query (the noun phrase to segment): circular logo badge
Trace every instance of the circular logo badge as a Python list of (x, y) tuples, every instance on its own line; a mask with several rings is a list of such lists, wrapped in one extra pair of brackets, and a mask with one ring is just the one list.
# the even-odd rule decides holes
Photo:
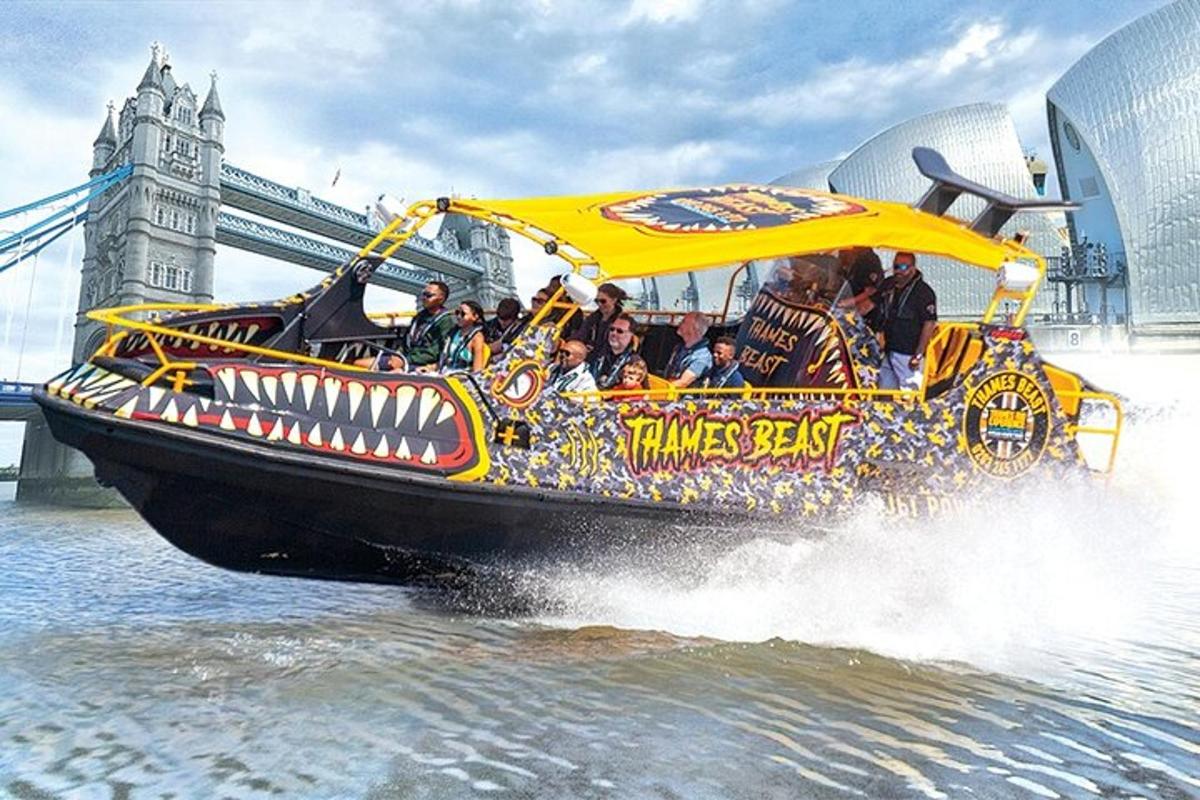
[(968, 394), (965, 421), (965, 433), (968, 454), (975, 465), (982, 471), (994, 477), (1009, 478), (1022, 474), (1040, 460), (1046, 446), (1050, 425), (1050, 406), (1045, 392), (1030, 376), (1017, 372), (1007, 371), (990, 376)]
[(600, 210), (604, 218), (666, 232), (728, 232), (772, 227), (821, 218), (861, 213), (866, 208), (835, 197), (790, 188), (749, 185), (734, 185), (704, 189), (694, 189), (645, 195), (602, 206)]

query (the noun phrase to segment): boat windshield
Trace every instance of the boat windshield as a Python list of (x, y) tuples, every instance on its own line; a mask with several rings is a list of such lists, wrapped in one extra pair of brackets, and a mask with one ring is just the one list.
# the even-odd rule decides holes
[(828, 254), (811, 254), (755, 261), (756, 273), (768, 276), (761, 288), (771, 293), (777, 300), (795, 306), (808, 306), (827, 310), (848, 295), (848, 285), (844, 279), (837, 256)]
[(833, 312), (838, 303), (850, 294), (836, 255), (814, 254), (755, 262), (767, 277), (738, 330), (736, 351), (743, 377), (757, 387), (850, 387), (853, 383), (851, 364), (841, 332), (833, 322)]

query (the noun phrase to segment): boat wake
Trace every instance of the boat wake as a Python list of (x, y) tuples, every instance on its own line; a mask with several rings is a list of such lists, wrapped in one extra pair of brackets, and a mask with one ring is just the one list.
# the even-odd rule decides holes
[(872, 502), (825, 537), (784, 543), (763, 538), (718, 558), (678, 553), (657, 560), (594, 568), (566, 566), (529, 578), (548, 610), (537, 621), (554, 626), (604, 625), (755, 643), (775, 638), (821, 645), (861, 648), (905, 660), (965, 662), (977, 667), (1029, 674), (1044, 670), (1051, 654), (1077, 653), (1091, 643), (1158, 642), (1170, 635), (1159, 612), (1160, 594), (1175, 583), (1170, 571), (1200, 566), (1185, 494), (1192, 491), (1191, 446), (1199, 415), (1187, 400), (1192, 388), (1176, 385), (1152, 394), (1144, 377), (1196, 373), (1194, 359), (1174, 356), (1169, 371), (1129, 356), (1109, 365), (1112, 388), (1125, 392), (1129, 413), (1114, 479), (999, 493), (932, 522), (884, 518), (882, 502)]

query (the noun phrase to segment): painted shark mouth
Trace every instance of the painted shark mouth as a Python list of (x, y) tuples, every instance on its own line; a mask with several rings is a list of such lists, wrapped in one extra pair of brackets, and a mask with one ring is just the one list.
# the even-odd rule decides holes
[(206, 368), (214, 377), (214, 399), (142, 384), (93, 364), (83, 364), (50, 381), (45, 391), (83, 406), (109, 411), (117, 417), (212, 430), (222, 435), (390, 466), (432, 472), (465, 480), (486, 473), (488, 459), (478, 408), (458, 383), (440, 378), (408, 375), (383, 380), (332, 373), (328, 371), (244, 365)]
[(808, 388), (853, 388), (857, 386), (850, 357), (837, 323), (825, 310), (810, 306), (799, 306), (783, 302), (764, 291), (756, 297), (738, 338), (738, 351), (743, 373), (752, 384), (766, 386), (790, 386)]
[[(183, 333), (199, 335), (239, 344), (260, 344), (276, 332), (282, 322), (278, 317), (266, 316), (236, 318), (197, 322), (184, 326), (171, 324), (170, 320), (160, 323), (168, 327), (176, 328)], [(167, 354), (194, 358), (201, 356), (237, 353), (236, 348), (205, 344), (177, 335), (171, 336), (156, 336), (160, 345)], [(147, 332), (132, 331), (117, 346), (116, 354), (120, 357), (131, 358), (154, 353)]]
[(544, 368), (537, 362), (532, 360), (522, 360), (513, 365), (506, 373), (497, 376), (491, 387), (491, 394), (505, 404), (513, 408), (522, 409), (529, 407), (537, 398), (543, 389), (545, 378)]
[(827, 217), (862, 213), (866, 208), (828, 195), (788, 188), (748, 185), (731, 185), (719, 187), (649, 194), (601, 206), (600, 213), (607, 219), (671, 233), (705, 233), (739, 231), (773, 227)]

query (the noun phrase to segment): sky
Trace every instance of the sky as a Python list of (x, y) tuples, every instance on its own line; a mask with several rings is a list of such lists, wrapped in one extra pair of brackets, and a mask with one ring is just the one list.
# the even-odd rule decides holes
[[(300, 186), (348, 207), (363, 208), (382, 191), (407, 200), (445, 195), (511, 197), (746, 181), (765, 182), (810, 164), (844, 156), (872, 135), (913, 116), (971, 102), (1006, 103), (1025, 147), (1050, 162), (1044, 92), (1084, 53), (1116, 29), (1163, 4), (1160, 0), (956, 0), (809, 2), (765, 0), (719, 3), (704, 0), (357, 2), (7, 2), (0, 11), (0, 211), (84, 182), (91, 163), (91, 145), (104, 121), (105, 105), (133, 95), (156, 41), (166, 46), (176, 79), (204, 96), (214, 70), (226, 119), (226, 161), (284, 184)], [(81, 231), (48, 250), (37, 260), (0, 274), (0, 379), (42, 380), (67, 366), (83, 244)], [(219, 300), (271, 299), (314, 284), (319, 276), (308, 270), (219, 246), (214, 290)], [(525, 299), (544, 279), (548, 267), (532, 248), (517, 249), (518, 288)], [(16, 423), (0, 423), (0, 466), (18, 460), (20, 429)]]

